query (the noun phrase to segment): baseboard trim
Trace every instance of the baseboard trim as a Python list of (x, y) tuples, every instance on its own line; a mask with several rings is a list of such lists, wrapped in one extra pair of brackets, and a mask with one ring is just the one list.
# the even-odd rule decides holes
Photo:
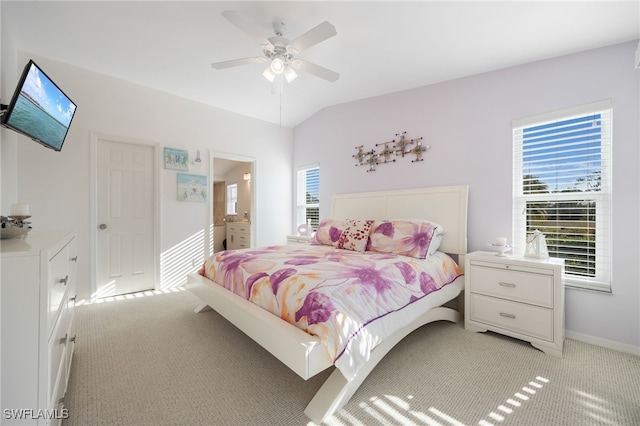
[(602, 338), (568, 330), (565, 330), (565, 337), (575, 340), (583, 342), (629, 354), (640, 356), (640, 346), (636, 346), (622, 343)]

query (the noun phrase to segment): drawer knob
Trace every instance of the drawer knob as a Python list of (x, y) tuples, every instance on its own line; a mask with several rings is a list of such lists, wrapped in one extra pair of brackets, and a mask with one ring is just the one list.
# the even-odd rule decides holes
[(78, 256), (73, 256), (75, 257), (72, 257), (71, 256), (70, 261), (77, 262)]
[(68, 334), (69, 333), (66, 333), (63, 338), (60, 339), (60, 344), (65, 345), (67, 344)]
[(503, 287), (507, 287), (514, 288), (516, 287), (516, 285), (515, 283), (503, 282), (499, 282), (499, 285)]
[(69, 339), (69, 340), (71, 343), (75, 343), (76, 341), (76, 336), (78, 335), (74, 335), (74, 336)]
[(512, 319), (514, 319), (517, 317), (513, 314), (505, 313), (504, 312), (500, 312), (500, 316)]
[(69, 276), (68, 275), (64, 277), (65, 278), (60, 279), (60, 283), (64, 284), (62, 285), (67, 285)]

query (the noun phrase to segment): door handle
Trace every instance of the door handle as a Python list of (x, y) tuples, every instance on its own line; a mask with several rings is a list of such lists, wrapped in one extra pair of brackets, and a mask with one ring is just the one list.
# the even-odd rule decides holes
[(103, 230), (107, 228), (107, 225), (105, 224), (100, 224), (99, 227), (100, 230)]

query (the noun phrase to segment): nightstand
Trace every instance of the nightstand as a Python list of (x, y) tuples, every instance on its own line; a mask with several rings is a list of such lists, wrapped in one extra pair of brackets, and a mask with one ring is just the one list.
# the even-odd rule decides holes
[(530, 342), (533, 346), (551, 355), (562, 357), (564, 334), (564, 288), (563, 284), (564, 260), (555, 258), (543, 259), (536, 259), (512, 256), (500, 257), (490, 252), (472, 252), (465, 257), (465, 328), (470, 331), (483, 332), (488, 330)]
[(308, 244), (312, 241), (313, 237), (311, 236), (289, 235), (287, 237), (287, 245), (304, 244)]

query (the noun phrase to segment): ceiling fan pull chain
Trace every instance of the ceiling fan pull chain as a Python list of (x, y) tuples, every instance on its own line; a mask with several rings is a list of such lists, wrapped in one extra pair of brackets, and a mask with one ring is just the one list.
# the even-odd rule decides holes
[(282, 90), (283, 89), (279, 90), (279, 127), (281, 130), (282, 126)]

